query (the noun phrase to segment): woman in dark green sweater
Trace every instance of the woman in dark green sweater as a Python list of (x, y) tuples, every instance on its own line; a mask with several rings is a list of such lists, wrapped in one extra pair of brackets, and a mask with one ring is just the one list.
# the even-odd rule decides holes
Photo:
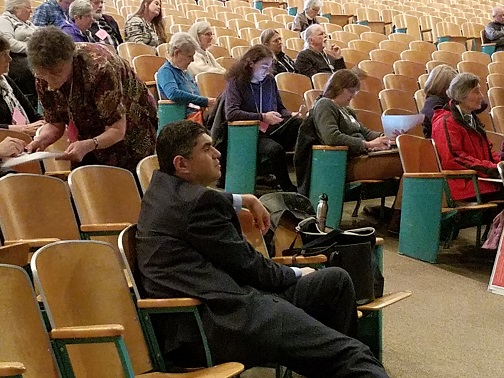
[(311, 112), (317, 135), (324, 145), (349, 146), (349, 158), (347, 165), (347, 181), (353, 181), (377, 179), (384, 179), (402, 176), (402, 169), (398, 153), (369, 156), (367, 152), (390, 149), (389, 139), (379, 132), (370, 130), (358, 121), (356, 114), (349, 106), (351, 99), (360, 91), (360, 81), (358, 76), (350, 70), (343, 69), (334, 73), (328, 81), (321, 97), (315, 104)]

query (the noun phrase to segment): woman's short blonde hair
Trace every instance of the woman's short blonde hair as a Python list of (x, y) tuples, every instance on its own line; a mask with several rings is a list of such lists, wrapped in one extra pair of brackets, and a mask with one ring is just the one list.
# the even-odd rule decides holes
[(457, 71), (452, 67), (443, 63), (442, 65), (436, 66), (430, 73), (426, 81), (424, 88), (424, 92), (426, 97), (431, 96), (437, 96), (446, 99), (448, 98), (446, 92), (453, 78), (457, 75)]

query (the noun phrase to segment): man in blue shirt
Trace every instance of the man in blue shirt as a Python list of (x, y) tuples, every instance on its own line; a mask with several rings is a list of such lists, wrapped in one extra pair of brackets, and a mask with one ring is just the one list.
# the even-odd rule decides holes
[(37, 26), (58, 25), (69, 19), (68, 11), (69, 7), (73, 0), (47, 0), (36, 8), (33, 14), (32, 19), (32, 23)]

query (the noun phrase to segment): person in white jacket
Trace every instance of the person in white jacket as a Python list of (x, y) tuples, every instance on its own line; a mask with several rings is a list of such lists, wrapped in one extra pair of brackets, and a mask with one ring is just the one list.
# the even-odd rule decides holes
[(32, 106), (36, 107), (37, 101), (37, 96), (35, 86), (35, 79), (29, 67), (26, 54), (26, 48), (27, 42), (37, 27), (29, 20), (31, 13), (31, 4), (30, 0), (6, 0), (5, 5), (5, 12), (0, 15), (0, 34), (6, 38), (10, 46), (10, 53), (12, 60), (8, 74), (14, 81), (28, 99)]
[(193, 77), (202, 72), (210, 72), (224, 74), (226, 73), (226, 69), (221, 66), (207, 49), (212, 45), (213, 37), (213, 32), (210, 24), (205, 21), (201, 21), (192, 25), (188, 32), (198, 43), (199, 47), (194, 54), (194, 61), (187, 67)]

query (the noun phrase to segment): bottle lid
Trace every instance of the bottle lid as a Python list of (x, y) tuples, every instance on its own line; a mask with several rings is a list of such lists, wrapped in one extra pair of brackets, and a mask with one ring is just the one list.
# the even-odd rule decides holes
[(322, 193), (319, 197), (319, 200), (327, 201), (328, 199), (328, 197), (326, 193)]

